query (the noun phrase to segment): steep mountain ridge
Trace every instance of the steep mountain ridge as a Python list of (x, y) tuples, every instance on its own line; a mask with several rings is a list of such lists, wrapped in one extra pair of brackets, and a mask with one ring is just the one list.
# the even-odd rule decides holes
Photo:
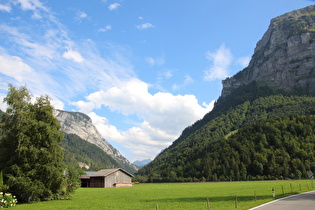
[(70, 112), (59, 110), (55, 110), (54, 114), (60, 123), (63, 132), (69, 134), (75, 134), (82, 139), (91, 143), (99, 147), (100, 148), (118, 162), (121, 167), (128, 171), (132, 173), (138, 170), (138, 169), (135, 165), (131, 163), (116, 149), (104, 139), (92, 123), (92, 121), (89, 116), (79, 112)]
[[(241, 129), (259, 122), (268, 120), (267, 124), (274, 123), (274, 119), (279, 118), (287, 120), (289, 124), (295, 125), (288, 116), (297, 116), (291, 119), (303, 119), (302, 115), (315, 115), (315, 97), (306, 97), (315, 95), (315, 6), (310, 6), (305, 8), (291, 12), (273, 19), (267, 31), (257, 45), (253, 56), (248, 67), (238, 73), (234, 76), (223, 81), (223, 87), (222, 94), (216, 103), (213, 110), (207, 114), (200, 120), (185, 129), (177, 140), (150, 163), (139, 170), (138, 175), (147, 175), (150, 182), (169, 181), (184, 181), (217, 180), (213, 173), (214, 169), (223, 174), (215, 174), (221, 177), (220, 180), (239, 180), (267, 178), (294, 178), (307, 177), (308, 170), (315, 172), (315, 168), (307, 163), (313, 161), (315, 157), (311, 155), (306, 159), (301, 158), (296, 161), (306, 161), (303, 165), (304, 169), (290, 168), (295, 174), (290, 174), (285, 176), (272, 174), (267, 170), (260, 174), (252, 174), (252, 167), (266, 164), (258, 159), (255, 164), (251, 158), (248, 163), (238, 161), (238, 168), (244, 170), (241, 178), (229, 174), (235, 173), (233, 167), (226, 167), (217, 163), (216, 158), (224, 160), (224, 157), (217, 157), (214, 148), (223, 145), (227, 148), (216, 148), (225, 151), (236, 151), (233, 144), (221, 144), (220, 141), (230, 141)], [(309, 142), (313, 133), (309, 136), (305, 135), (298, 144), (302, 144), (307, 141), (311, 146), (315, 146), (315, 141)], [(274, 164), (277, 168), (283, 160), (279, 157)], [(280, 142), (277, 147), (287, 148), (284, 142)], [(248, 149), (255, 150), (254, 141)], [(306, 152), (304, 145), (302, 145), (301, 154)], [(309, 122), (313, 125), (314, 118), (309, 118)], [(270, 153), (270, 161), (275, 159)], [(291, 164), (287, 167), (295, 167), (295, 164)], [(298, 126), (291, 129), (300, 130)], [(256, 139), (249, 139), (250, 142)], [(285, 152), (290, 154), (290, 150)], [(280, 148), (274, 148), (275, 151)]]
[(75, 167), (79, 167), (84, 170), (90, 170), (95, 171), (107, 168), (117, 168), (121, 167), (113, 158), (96, 145), (82, 139), (75, 134), (68, 134), (64, 133), (64, 138), (61, 143), (64, 150), (64, 162), (68, 165)]
[(315, 5), (313, 5), (302, 9), (293, 11), (272, 19), (269, 28), (257, 44), (253, 55), (248, 67), (230, 78), (225, 79), (222, 83), (223, 87), (221, 96), (224, 97), (228, 95), (234, 90), (243, 85), (248, 84), (253, 81), (260, 81), (270, 85), (276, 87), (291, 91), (299, 91), (309, 95), (315, 96), (315, 86), (313, 85), (315, 81)]

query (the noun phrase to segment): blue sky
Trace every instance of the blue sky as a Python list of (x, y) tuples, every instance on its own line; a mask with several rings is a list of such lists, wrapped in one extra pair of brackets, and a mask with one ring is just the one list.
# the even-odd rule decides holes
[[(287, 12), (313, 4), (311, 0), (241, 0), (237, 1), (227, 0), (216, 1), (208, 0), (135, 0), (131, 1), (123, 0), (0, 0), (0, 100), (6, 95), (9, 83), (18, 86), (25, 85), (34, 96), (49, 95), (55, 108), (71, 111), (79, 111), (88, 114), (103, 137), (131, 161), (153, 158), (176, 139), (184, 128), (190, 125), (212, 109), (214, 101), (218, 99), (222, 90), (221, 82), (224, 78), (231, 76), (246, 67), (254, 51), (256, 44), (267, 29), (271, 19)], [(0, 109), (5, 110), (5, 104), (1, 104)]]

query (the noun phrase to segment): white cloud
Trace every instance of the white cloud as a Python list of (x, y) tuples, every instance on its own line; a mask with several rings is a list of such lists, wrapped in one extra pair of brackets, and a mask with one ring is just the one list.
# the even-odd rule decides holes
[[(14, 60), (5, 64), (16, 64), (28, 66), (34, 72), (31, 74), (12, 74), (18, 70), (12, 67), (13, 71), (6, 73), (10, 74), (5, 77), (5, 83), (9, 82), (17, 86), (26, 84), (32, 93), (47, 94), (51, 97), (69, 102), (69, 98), (79, 96), (82, 92), (86, 92), (90, 89), (102, 89), (110, 87), (114, 84), (129, 78), (133, 73), (132, 67), (119, 51), (121, 47), (108, 44), (106, 46), (108, 52), (111, 52), (111, 56), (105, 59), (98, 50), (96, 44), (91, 40), (84, 40), (74, 41), (68, 37), (67, 30), (52, 14), (48, 9), (45, 14), (40, 8), (25, 4), (24, 9), (35, 9), (42, 13), (43, 21), (38, 21), (38, 25), (30, 25), (26, 28), (17, 26), (13, 27), (6, 24), (0, 24), (0, 31), (2, 35), (0, 41), (4, 45), (6, 42), (10, 45), (2, 47), (8, 48), (8, 53), (0, 46), (0, 55), (7, 59)], [(84, 51), (84, 57), (79, 53)], [(6, 87), (0, 89), (6, 91)], [(20, 7), (19, 3), (15, 5)], [(8, 71), (3, 69), (0, 71)]]
[(251, 57), (247, 56), (246, 57), (242, 57), (237, 60), (237, 64), (244, 68), (247, 67), (251, 59)]
[(174, 84), (172, 88), (174, 90), (178, 90), (185, 87), (186, 86), (194, 82), (194, 80), (190, 77), (192, 76), (186, 75), (185, 74), (184, 82), (183, 80), (182, 84)]
[(152, 28), (155, 26), (150, 23), (145, 23), (143, 24), (137, 25), (137, 28), (141, 30), (144, 29)]
[(217, 79), (225, 79), (228, 75), (228, 69), (230, 65), (233, 58), (232, 53), (231, 55), (230, 49), (226, 48), (224, 44), (215, 52), (207, 52), (205, 57), (209, 60), (213, 62), (213, 65), (208, 69), (204, 71), (204, 79), (209, 81)]
[(157, 57), (155, 58), (151, 57), (147, 57), (145, 60), (149, 65), (153, 66), (157, 65), (160, 66), (165, 64), (165, 60), (164, 57)]
[(22, 10), (32, 10), (33, 12), (33, 16), (31, 16), (35, 19), (39, 19), (42, 18), (41, 11), (48, 12), (48, 9), (44, 6), (42, 4), (39, 0), (16, 0), (16, 2), (20, 5)]
[(54, 42), (54, 36), (55, 38), (57, 32), (51, 33), (54, 31), (52, 30), (47, 30), (47, 33), (43, 35), (35, 34), (34, 33), (34, 37), (28, 35), (24, 33), (20, 32), (18, 28), (12, 27), (1, 23), (0, 27), (0, 31), (1, 31), (6, 34), (9, 39), (14, 43), (18, 45), (20, 51), (24, 52), (27, 55), (32, 57), (36, 57), (39, 59), (43, 60), (50, 59), (54, 57), (56, 53), (56, 49), (59, 45), (60, 44)]
[(71, 50), (69, 50), (63, 53), (63, 57), (67, 59), (71, 59), (76, 62), (79, 63), (83, 62), (84, 60), (84, 59), (79, 52)]
[(10, 12), (11, 11), (11, 7), (8, 5), (6, 5), (0, 4), (0, 11)]
[(112, 11), (113, 10), (119, 9), (117, 8), (121, 6), (119, 3), (112, 3), (114, 4), (110, 4), (108, 7), (108, 9)]
[(51, 104), (54, 108), (55, 109), (63, 110), (64, 108), (64, 103), (58, 99), (54, 99), (54, 98), (50, 100)]
[(109, 124), (109, 120), (104, 117), (98, 116), (96, 113), (92, 112), (88, 114), (90, 118), (91, 118), (93, 123), (102, 136), (106, 139), (116, 139), (114, 140), (119, 141), (124, 138), (123, 137), (120, 132), (119, 132), (115, 126)]
[[(86, 97), (86, 101), (81, 101), (74, 103), (80, 110), (86, 113), (90, 113), (94, 109), (100, 108), (105, 105), (111, 110), (128, 116), (133, 115), (137, 115), (142, 121), (139, 125), (131, 128), (126, 131), (120, 131), (116, 128), (110, 125), (108, 121), (104, 118), (98, 119), (96, 125), (103, 130), (102, 134), (105, 139), (117, 142), (129, 148), (134, 153), (143, 153), (142, 149), (146, 148), (146, 157), (153, 157), (162, 149), (171, 144), (180, 134), (182, 130), (204, 116), (208, 112), (212, 109), (212, 106), (204, 103), (204, 106), (200, 106), (195, 96), (191, 95), (175, 95), (168, 93), (159, 92), (154, 94), (149, 93), (149, 85), (137, 79), (133, 79), (128, 82), (116, 87), (113, 87), (105, 91), (101, 90), (93, 93)], [(91, 115), (95, 118), (97, 116)]]
[(20, 7), (24, 10), (36, 10), (37, 8), (41, 8), (43, 7), (40, 1), (36, 0), (16, 0), (16, 2), (17, 2), (22, 6)]
[(167, 79), (171, 78), (173, 75), (171, 71), (167, 71), (163, 73), (163, 76)]
[[(53, 105), (57, 108), (62, 109), (65, 103), (70, 104), (71, 100), (83, 94), (89, 94), (85, 100), (74, 99), (78, 102), (73, 103), (78, 109), (90, 115), (104, 137), (130, 149), (133, 153), (145, 158), (149, 157), (153, 158), (159, 151), (173, 142), (183, 129), (197, 120), (210, 110), (211, 106), (207, 104), (199, 105), (195, 95), (175, 95), (164, 92), (160, 92), (153, 94), (149, 92), (150, 85), (135, 78), (133, 67), (124, 54), (126, 49), (112, 44), (103, 45), (102, 52), (92, 40), (84, 39), (75, 41), (67, 36), (68, 29), (55, 18), (53, 14), (37, 0), (20, 0), (15, 4), (11, 4), (13, 10), (14, 5), (24, 10), (32, 10), (33, 17), (42, 18), (37, 24), (19, 27), (17, 22), (13, 26), (3, 22), (0, 26), (2, 49), (0, 46), (0, 88), (3, 93), (6, 89), (1, 85), (9, 82), (16, 86), (25, 85), (35, 95), (48, 94), (53, 100)], [(104, 117), (97, 116), (93, 111), (105, 106), (116, 113), (128, 116), (137, 116), (141, 122), (126, 130), (120, 130), (114, 126)], [(165, 61), (158, 57), (151, 60), (151, 65), (162, 65)], [(166, 71), (162, 78), (172, 78), (172, 71)], [(187, 76), (183, 83), (193, 82), (191, 78)], [(151, 24), (144, 24), (139, 29), (154, 26)], [(4, 47), (9, 49), (5, 52)]]
[(75, 19), (79, 21), (88, 17), (88, 15), (83, 11), (78, 11), (76, 14), (76, 15)]
[(101, 32), (106, 32), (112, 29), (112, 26), (110, 25), (108, 25), (103, 28), (99, 28), (98, 31)]
[(0, 108), (4, 113), (8, 107), (6, 103), (3, 102), (3, 100), (6, 96), (6, 94), (0, 93)]
[(0, 73), (13, 78), (17, 81), (21, 83), (32, 79), (35, 77), (35, 73), (31, 67), (23, 62), (23, 61), (20, 57), (14, 56), (4, 55), (0, 55)]

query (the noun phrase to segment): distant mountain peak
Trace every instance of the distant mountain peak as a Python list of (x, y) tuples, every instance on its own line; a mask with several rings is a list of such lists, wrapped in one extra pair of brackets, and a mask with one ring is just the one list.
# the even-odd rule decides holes
[(151, 159), (143, 159), (145, 160), (140, 160), (142, 161), (138, 160), (133, 162), (133, 164), (137, 166), (142, 167), (146, 165), (152, 161)]

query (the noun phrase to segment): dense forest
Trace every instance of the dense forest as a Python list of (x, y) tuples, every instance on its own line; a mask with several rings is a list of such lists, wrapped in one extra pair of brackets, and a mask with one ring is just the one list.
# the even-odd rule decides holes
[[(150, 182), (178, 181), (200, 181), (231, 180), (299, 178), (308, 176), (308, 172), (311, 168), (312, 159), (307, 159), (310, 163), (305, 163), (306, 159), (302, 159), (297, 155), (296, 161), (303, 162), (305, 165), (298, 169), (294, 168), (296, 164), (291, 162), (285, 166), (289, 166), (288, 171), (277, 173), (266, 165), (272, 158), (272, 154), (282, 151), (281, 147), (286, 148), (284, 139), (278, 136), (277, 142), (281, 144), (271, 148), (265, 148), (265, 150), (255, 150), (256, 145), (255, 141), (264, 141), (261, 139), (246, 137), (246, 143), (241, 150), (237, 150), (232, 142), (241, 142), (241, 139), (245, 141), (240, 135), (252, 126), (257, 126), (261, 123), (267, 123), (276, 124), (280, 120), (286, 121), (290, 124), (288, 117), (293, 116), (298, 119), (304, 115), (309, 116), (315, 113), (315, 97), (299, 96), (294, 93), (289, 93), (266, 86), (255, 82), (239, 89), (228, 97), (223, 99), (219, 99), (213, 111), (209, 113), (201, 120), (184, 130), (182, 134), (170, 147), (165, 150), (153, 161), (138, 172), (138, 176), (146, 176)], [(297, 145), (302, 144), (300, 148), (305, 148), (306, 144), (313, 149), (315, 145), (311, 145), (305, 141), (305, 146), (303, 138), (308, 139), (314, 134), (309, 132), (309, 136), (305, 136), (293, 144)], [(304, 120), (309, 120), (307, 127), (314, 129), (314, 123), (311, 123), (312, 117), (308, 117)], [(282, 164), (283, 160), (275, 158), (275, 163), (272, 167)], [(244, 154), (249, 159), (255, 158), (255, 163), (245, 161)], [(263, 167), (257, 174), (256, 166)], [(256, 158), (256, 156), (261, 156), (265, 158)], [(290, 149), (286, 152), (290, 155)], [(253, 129), (251, 132), (256, 133)]]
[(149, 180), (154, 182), (165, 181), (216, 181), (239, 180), (287, 179), (292, 179), (311, 178), (315, 169), (315, 156), (314, 152), (315, 144), (315, 116), (310, 116), (296, 115), (294, 116), (287, 116), (274, 119), (264, 120), (238, 130), (227, 136), (215, 142), (210, 143), (208, 148), (201, 150), (199, 154), (202, 158), (198, 158), (183, 165), (179, 165), (175, 168), (167, 167), (161, 170), (161, 174), (155, 173), (150, 174)]

